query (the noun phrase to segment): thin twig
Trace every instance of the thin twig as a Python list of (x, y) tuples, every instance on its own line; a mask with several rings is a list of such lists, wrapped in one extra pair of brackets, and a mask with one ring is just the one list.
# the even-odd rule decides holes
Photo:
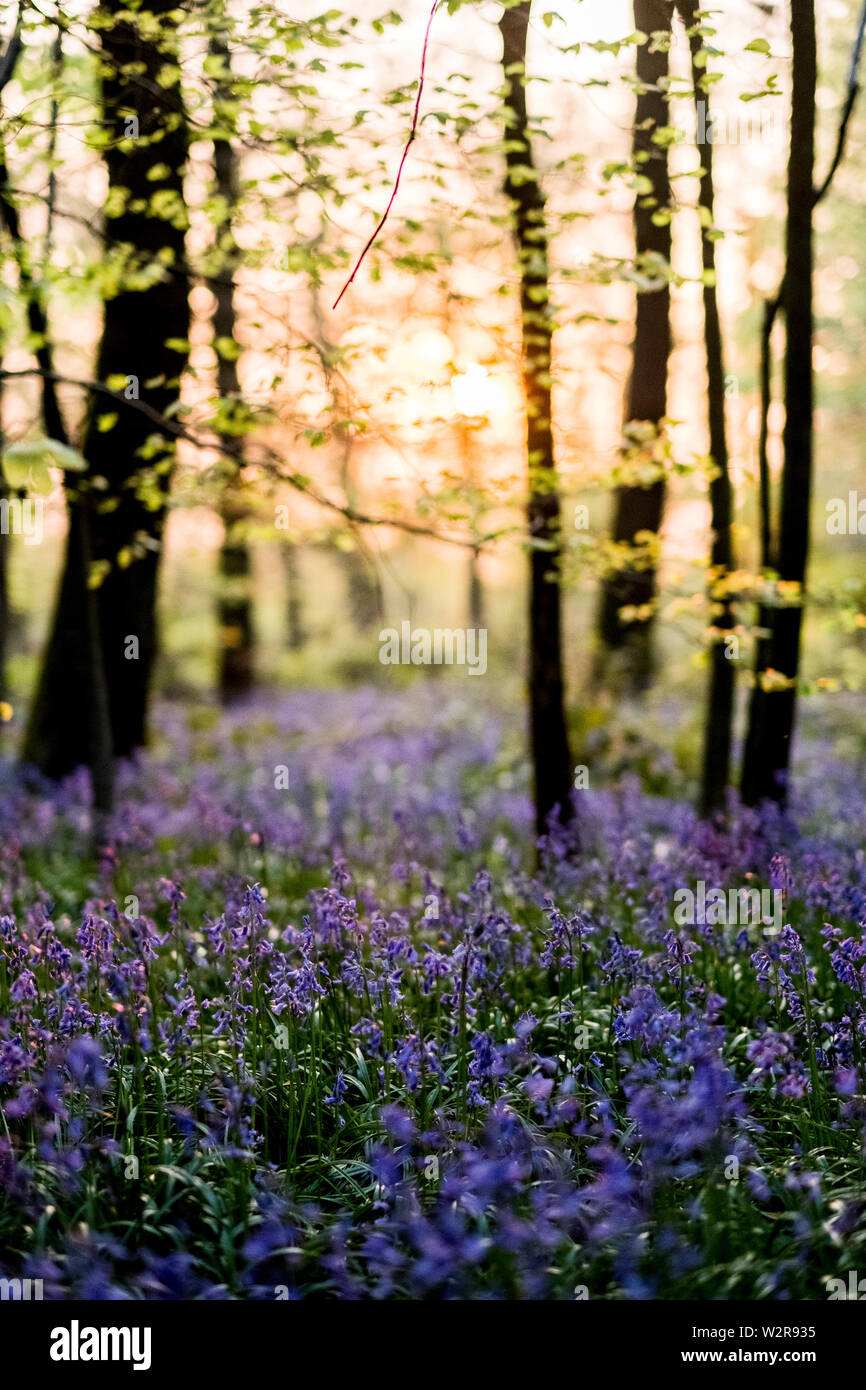
[(380, 221), (362, 251), (352, 272), (334, 303), (333, 308), (337, 308), (346, 292), (354, 281), (368, 253), (384, 228), (397, 197), (404, 168), (412, 145), (416, 138), (422, 97), (423, 93), (430, 36), (433, 22), (441, 0), (434, 0), (428, 21), (424, 41), (418, 89), (410, 134), (403, 151), (391, 197)]
[(844, 156), (848, 127), (860, 91), (859, 70), (866, 33), (866, 3), (864, 3), (860, 19), (849, 71), (847, 87), (847, 97), (840, 122), (835, 153), (825, 180), (815, 194), (815, 206), (822, 200), (829, 189), (836, 172)]

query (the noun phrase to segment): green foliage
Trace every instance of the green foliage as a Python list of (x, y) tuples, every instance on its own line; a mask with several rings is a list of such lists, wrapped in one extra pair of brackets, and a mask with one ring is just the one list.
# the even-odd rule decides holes
[(7, 483), (10, 487), (44, 494), (51, 490), (50, 466), (54, 466), (68, 472), (84, 472), (87, 467), (86, 461), (77, 450), (55, 440), (43, 438), (35, 438), (6, 446), (3, 450), (0, 465)]

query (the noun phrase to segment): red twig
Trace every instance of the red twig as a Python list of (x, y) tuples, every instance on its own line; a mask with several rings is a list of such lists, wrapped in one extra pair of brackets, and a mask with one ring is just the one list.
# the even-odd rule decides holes
[(411, 130), (400, 161), (394, 186), (389, 202), (380, 221), (364, 247), (350, 275), (333, 306), (335, 310), (355, 279), (368, 253), (376, 241), (386, 223), (397, 197), (404, 168), (412, 145), (416, 137), (424, 85), (429, 44), (432, 25), (441, 0), (434, 0), (427, 24), (423, 48), (418, 90), (414, 111)]

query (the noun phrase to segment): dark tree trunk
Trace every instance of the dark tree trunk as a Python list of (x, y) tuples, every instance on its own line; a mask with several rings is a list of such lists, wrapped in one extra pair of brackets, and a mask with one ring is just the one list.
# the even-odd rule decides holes
[(346, 548), (338, 547), (337, 553), (347, 579), (349, 610), (354, 625), (359, 633), (366, 633), (373, 627), (380, 626), (384, 620), (384, 598), (380, 579), (374, 561), (357, 535), (353, 537), (355, 543)]
[[(87, 711), (82, 713), (84, 755), (79, 761), (88, 765), (91, 775), (94, 814), (93, 827), (94, 849), (102, 843), (107, 822), (114, 805), (114, 775), (104, 665), (98, 639), (95, 594), (84, 585), (85, 566), (80, 560), (74, 567), (81, 584), (77, 608), (81, 618), (80, 640), (85, 662), (90, 673), (93, 698)], [(5, 156), (0, 150), (0, 214), (11, 241), (18, 269), (20, 290), (26, 301), (29, 327), (37, 342), (35, 354), (41, 374), (41, 416), (46, 436), (65, 444), (69, 442), (53, 375), (53, 358), (48, 321), (39, 286), (33, 278), (29, 253), (21, 235), (17, 207), (11, 194)], [(2, 564), (2, 616), (0, 620), (3, 630), (1, 672), (4, 684), (9, 614), (7, 556), (4, 537), (4, 552)], [(70, 528), (70, 543), (86, 556), (90, 554), (90, 523), (87, 509), (83, 508), (74, 529)], [(50, 160), (54, 154), (58, 105), (54, 100), (51, 107)], [(55, 194), (52, 165), (49, 186), (48, 239), (49, 246)], [(56, 73), (59, 78), (62, 62), (61, 34), (59, 28), (53, 51)], [(7, 66), (6, 77), (11, 75), (12, 68)]]
[[(82, 448), (90, 471), (69, 498), (70, 524), (62, 579), (53, 624), (25, 744), (24, 757), (50, 777), (60, 777), (91, 758), (93, 712), (99, 703), (87, 634), (88, 593), (95, 593), (114, 754), (126, 756), (145, 743), (147, 704), (156, 650), (156, 587), (173, 458), (170, 443), (145, 460), (139, 453), (155, 433), (153, 423), (131, 405), (119, 408), (113, 429), (99, 429), (100, 408), (93, 407)], [(177, 402), (186, 352), (169, 340), (187, 341), (189, 325), (186, 277), (171, 270), (183, 264), (186, 221), (182, 177), (187, 151), (187, 135), (179, 83), (160, 84), (172, 56), (171, 0), (149, 0), (148, 13), (162, 19), (159, 38), (142, 29), (117, 0), (108, 0), (101, 6), (102, 100), (104, 124), (111, 138), (105, 157), (110, 188), (126, 195), (125, 209), (112, 223), (113, 239), (130, 247), (131, 267), (151, 268), (159, 257), (168, 263), (160, 278), (145, 290), (125, 286), (106, 302), (96, 376), (125, 376), (130, 400), (138, 397), (163, 413)], [(81, 536), (89, 531), (90, 566)]]
[(283, 560), (286, 588), (286, 634), (288, 649), (295, 651), (301, 650), (305, 644), (307, 635), (304, 626), (301, 576), (298, 560), (299, 553), (297, 543), (293, 542), (283, 542), (281, 549)]
[[(108, 820), (114, 808), (114, 763), (109, 694), (102, 647), (98, 604), (93, 590), (85, 587), (83, 640), (86, 647), (88, 666), (91, 673), (91, 702), (89, 726), (89, 761), (94, 810), (93, 831), (93, 848), (96, 853), (105, 840)], [(70, 518), (70, 527), (74, 529), (74, 542), (80, 549), (80, 560), (72, 572), (88, 575), (92, 564), (92, 509), (86, 502), (77, 506)]]
[[(729, 591), (729, 575), (733, 566), (732, 519), (732, 497), (726, 427), (724, 351), (716, 285), (715, 241), (713, 236), (715, 199), (712, 143), (708, 141), (697, 149), (702, 167), (699, 195), (701, 219), (705, 348), (708, 384), (708, 419), (710, 452), (717, 472), (710, 486), (712, 529), (710, 600), (714, 610), (713, 625), (718, 635), (711, 648), (709, 689), (704, 738), (700, 807), (705, 817), (723, 808), (730, 775), (732, 733), (735, 696), (735, 667), (725, 640), (735, 622)], [(706, 70), (701, 60), (705, 46), (699, 30), (700, 7), (696, 0), (678, 0), (681, 15), (688, 32), (696, 113), (700, 130), (700, 101), (706, 101), (711, 88), (704, 80)]]
[[(792, 0), (791, 21), (793, 63), (791, 146), (789, 163), (784, 300), (786, 327), (784, 460), (778, 547), (778, 572), (782, 582), (798, 585), (803, 596), (808, 564), (813, 462), (813, 226), (817, 50), (814, 0)], [(769, 799), (786, 804), (799, 672), (803, 609), (801, 601), (767, 609), (768, 640), (760, 645), (745, 754), (742, 793), (748, 805)]]
[(477, 550), (473, 550), (470, 554), (468, 569), (469, 624), (472, 629), (480, 630), (486, 627), (484, 592), (479, 565), (479, 555)]
[(9, 175), (4, 152), (0, 148), (0, 217), (10, 239), (18, 272), (20, 293), (26, 302), (28, 327), (37, 344), (34, 354), (41, 373), (41, 413), (46, 436), (65, 444), (68, 438), (58, 399), (56, 384), (53, 378), (53, 360), (47, 318), (39, 286), (34, 282), (28, 249), (22, 238), (17, 207), (10, 191)]
[(251, 553), (243, 528), (248, 519), (246, 506), (237, 495), (238, 489), (229, 484), (222, 499), (220, 510), (225, 529), (219, 560), (220, 597), (218, 603), (218, 616), (220, 643), (219, 668), (219, 690), (222, 703), (229, 704), (249, 694), (255, 683), (255, 643), (253, 618)]
[(537, 831), (542, 834), (557, 807), (564, 820), (572, 817), (572, 772), (564, 705), (560, 561), (561, 553), (561, 510), (556, 475), (551, 413), (552, 316), (549, 289), (549, 259), (545, 199), (534, 163), (528, 119), (526, 92), (526, 52), (531, 0), (506, 10), (500, 20), (503, 43), (507, 141), (505, 190), (513, 211), (513, 225), (520, 262), (524, 381), (527, 409), (527, 435), (529, 482), (528, 520), (531, 545), (529, 619), (529, 691), (530, 741)]
[[(9, 645), (10, 605), (8, 585), (9, 542), (7, 529), (0, 532), (0, 699), (5, 700), (7, 691), (6, 678), (6, 667)], [(3, 215), (3, 223), (11, 233), (9, 222), (10, 216), (17, 222), (17, 211), (9, 196), (9, 181), (4, 152), (0, 146), (0, 209)], [(21, 51), (20, 13), (13, 38), (3, 54), (4, 79), (0, 87), (0, 91), (10, 79)], [(0, 452), (5, 444), (2, 424), (3, 384), (0, 380)], [(9, 492), (3, 475), (0, 471), (0, 501), (8, 499)], [(18, 260), (18, 245), (13, 235), (13, 252)], [(2, 353), (5, 343), (0, 345), (0, 365), (2, 365)]]
[[(8, 652), (10, 613), (10, 605), (8, 583), (9, 538), (6, 531), (0, 527), (0, 700), (7, 700), (7, 678), (6, 667)], [(9, 491), (0, 473), (0, 502), (9, 497)], [(2, 450), (4, 441), (1, 427), (0, 430), (0, 450)], [(2, 411), (2, 384), (0, 384), (0, 411)]]
[[(242, 466), (242, 447), (238, 436), (225, 435), (222, 445), (235, 461), (235, 469), (222, 494), (220, 512), (225, 527), (219, 562), (220, 593), (218, 603), (218, 620), (220, 640), (219, 687), (221, 701), (226, 705), (249, 694), (255, 682), (255, 641), (250, 547), (244, 528), (249, 516), (238, 474)], [(217, 390), (222, 402), (240, 398), (240, 384), (235, 356), (220, 351), (221, 341), (235, 342), (236, 320), (234, 277), (239, 257), (233, 233), (233, 222), (239, 199), (239, 172), (236, 152), (230, 139), (219, 136), (213, 142), (215, 188), (226, 210), (225, 222), (217, 226), (216, 235), (224, 253), (213, 286), (216, 304), (211, 325), (217, 354)], [(220, 59), (226, 79), (220, 82), (215, 97), (215, 117), (227, 109), (232, 96), (229, 48), (223, 38), (215, 35), (210, 41), (210, 54)]]
[[(656, 52), (650, 39), (637, 47), (636, 65), (637, 91), (632, 155), (638, 172), (651, 182), (652, 192), (637, 194), (633, 213), (637, 263), (647, 265), (654, 260), (664, 281), (659, 288), (638, 293), (631, 370), (625, 410), (626, 423), (639, 422), (658, 427), (667, 414), (667, 375), (671, 348), (669, 267), (672, 241), (670, 224), (666, 217), (654, 221), (657, 214), (666, 212), (671, 201), (667, 146), (654, 143), (653, 133), (669, 124), (668, 103), (664, 82), (669, 73), (669, 55), (663, 43)], [(623, 622), (619, 611), (625, 607), (643, 608), (653, 602), (656, 592), (656, 569), (642, 554), (637, 564), (624, 567), (607, 577), (603, 585), (599, 617), (600, 652), (597, 667), (600, 677), (607, 673), (611, 653), (619, 653), (615, 663), (627, 687), (636, 693), (648, 686), (652, 673), (652, 615)], [(635, 546), (639, 532), (658, 533), (662, 522), (666, 490), (663, 478), (644, 487), (628, 485), (616, 489), (613, 538), (620, 545)], [(672, 23), (671, 5), (657, 0), (634, 0), (635, 27), (647, 34), (670, 31)]]
[[(478, 631), (485, 627), (485, 613), (484, 590), (480, 570), (480, 548), (476, 547), (470, 551), (467, 568), (468, 572), (468, 613), (470, 626)], [(478, 483), (476, 463), (475, 428), (466, 418), (461, 418), (459, 429), (460, 452), (463, 463), (464, 484), (471, 498), (478, 495)], [(475, 532), (478, 519), (473, 506), (472, 527)], [(450, 311), (446, 323), (446, 333), (452, 328)]]

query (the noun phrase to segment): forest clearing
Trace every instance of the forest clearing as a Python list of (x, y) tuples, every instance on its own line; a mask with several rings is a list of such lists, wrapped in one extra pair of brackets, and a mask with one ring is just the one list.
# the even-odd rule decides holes
[[(858, 1301), (866, 1238), (866, 726), (866, 625), (862, 248), (866, 234), (862, 0), (731, 1), (722, 12), (684, 0), (460, 0), (335, 8), (241, 0), (26, 0), (0, 4), (0, 435), (0, 1302), (551, 1301), (691, 1305), (670, 1355), (717, 1333), (710, 1304), (742, 1334), (730, 1359), (793, 1358), (743, 1305)], [(124, 1359), (151, 1370), (150, 1344), (108, 1340), (57, 1324), (52, 1361)]]

